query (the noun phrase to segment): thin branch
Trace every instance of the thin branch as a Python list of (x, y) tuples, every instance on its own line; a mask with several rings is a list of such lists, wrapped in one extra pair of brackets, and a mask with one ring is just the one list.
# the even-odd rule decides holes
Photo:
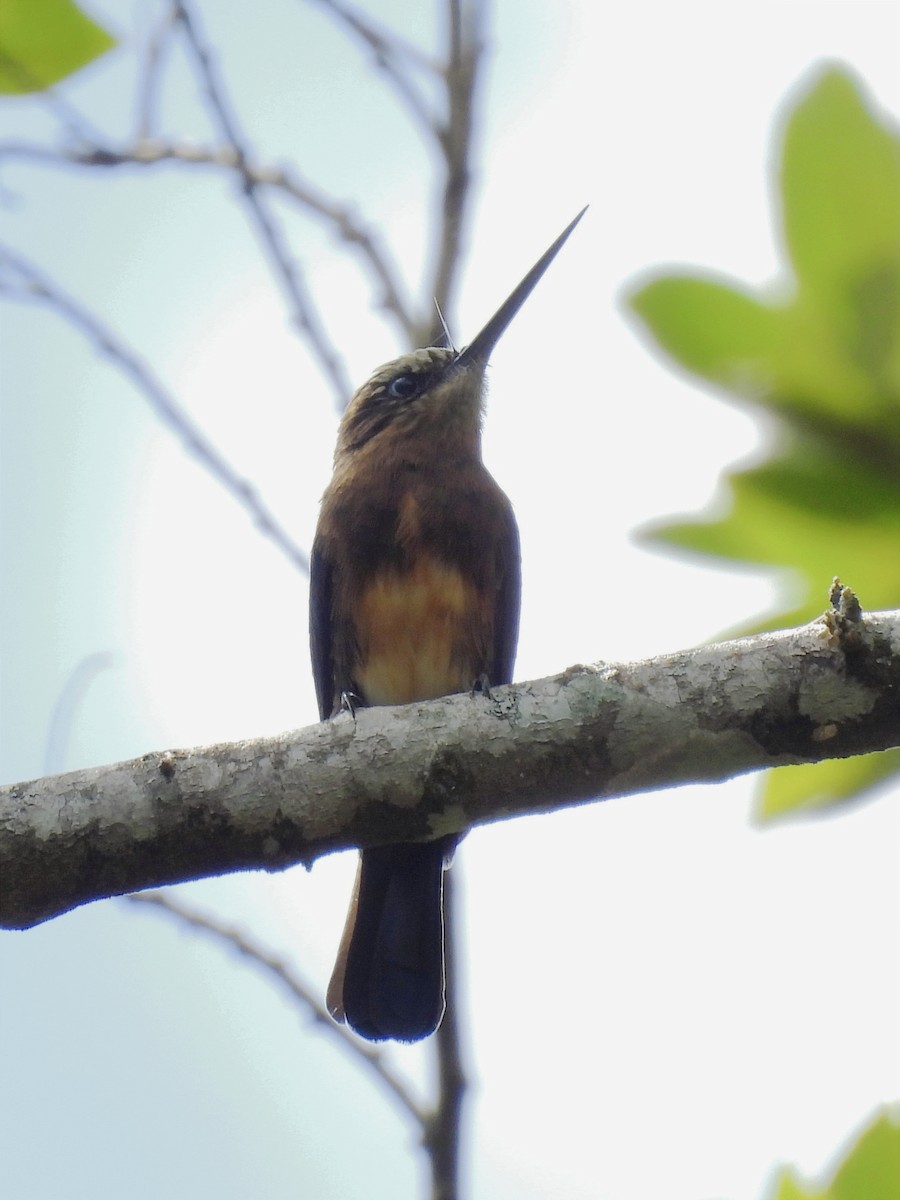
[(433, 838), (494, 820), (690, 782), (713, 782), (765, 767), (812, 762), (900, 746), (900, 615), (899, 611), (853, 618), (831, 613), (803, 628), (726, 642), (636, 663), (573, 668), (553, 678), (496, 689), (489, 698), (464, 694), (397, 708), (373, 707), (282, 736), (192, 750), (148, 754), (138, 760), (0, 788), (0, 926), (25, 928), (93, 899), (239, 869), (279, 869), (338, 849)]
[[(471, 200), (471, 163), (476, 100), (483, 54), (482, 32), (486, 6), (478, 0), (446, 0), (450, 53), (445, 69), (447, 104), (446, 122), (438, 131), (438, 142), (444, 161), (444, 179), (441, 208), (441, 226), (436, 264), (433, 270), (431, 292), (445, 314), (452, 311), (462, 258), (462, 248)], [(431, 320), (429, 330), (435, 329)]]
[(51, 718), (44, 756), (44, 769), (49, 774), (57, 773), (62, 770), (66, 759), (71, 734), (77, 715), (93, 682), (102, 672), (111, 668), (116, 662), (115, 654), (107, 651), (99, 651), (85, 656), (78, 662), (65, 681), (57, 697)]
[(172, 162), (232, 171), (240, 166), (241, 173), (252, 178), (256, 186), (276, 189), (303, 209), (325, 220), (332, 228), (333, 233), (355, 250), (382, 292), (377, 306), (395, 320), (402, 338), (412, 344), (417, 332), (408, 301), (402, 296), (400, 279), (371, 229), (367, 229), (351, 208), (335, 201), (287, 168), (241, 161), (233, 146), (207, 147), (146, 137), (128, 146), (116, 148), (98, 145), (63, 151), (13, 139), (0, 143), (0, 163), (5, 159), (28, 160), (61, 167), (115, 168), (125, 166), (145, 167)]
[(433, 59), (424, 54), (416, 44), (407, 40), (393, 30), (378, 26), (366, 16), (339, 0), (310, 0), (329, 11), (369, 48), (398, 61), (406, 61), (425, 74), (436, 77), (440, 72), (440, 67)]
[(0, 268), (6, 262), (19, 278), (19, 286), (14, 290), (0, 278), (0, 294), (45, 304), (65, 318), (91, 340), (131, 382), (150, 404), (156, 415), (175, 432), (184, 447), (248, 512), (259, 532), (272, 541), (302, 573), (309, 574), (308, 556), (296, 545), (262, 501), (251, 484), (235, 471), (157, 378), (150, 367), (105, 324), (96, 316), (43, 275), (34, 265), (0, 243)]
[(436, 120), (406, 68), (405, 60), (435, 76), (439, 71), (413, 45), (402, 40), (396, 34), (378, 28), (363, 16), (336, 0), (314, 0), (333, 16), (371, 51), (376, 66), (382, 70), (399, 95), (415, 124), (419, 126), (427, 144), (431, 144), (435, 138)]
[(155, 125), (155, 115), (161, 76), (166, 54), (171, 44), (175, 23), (175, 9), (170, 5), (158, 21), (147, 41), (147, 46), (142, 69), (142, 77), (137, 88), (136, 111), (136, 137), (138, 141), (149, 138)]
[(445, 950), (445, 966), (447, 982), (447, 1002), (444, 1017), (435, 1037), (437, 1068), (437, 1099), (426, 1128), (424, 1143), (431, 1164), (432, 1184), (432, 1200), (456, 1200), (460, 1193), (460, 1169), (463, 1123), (467, 1083), (461, 1046), (463, 1024), (460, 1004), (462, 990), (459, 986), (459, 965), (460, 959), (457, 934), (459, 908), (456, 882), (452, 870), (444, 874)]
[(335, 1023), (318, 997), (318, 990), (306, 981), (297, 971), (235, 927), (229, 926), (162, 893), (147, 892), (126, 896), (128, 901), (162, 909), (183, 924), (209, 935), (246, 958), (269, 975), (286, 990), (317, 1026), (334, 1039), (370, 1069), (378, 1080), (393, 1096), (404, 1113), (423, 1127), (427, 1118), (427, 1114), (406, 1083), (393, 1069), (383, 1052), (358, 1038), (345, 1026)]
[(291, 316), (295, 325), (307, 341), (323, 373), (330, 383), (339, 409), (343, 409), (353, 391), (342, 359), (328, 336), (296, 261), (291, 257), (277, 223), (264, 204), (257, 181), (247, 168), (248, 154), (225, 99), (224, 91), (214, 72), (211, 53), (199, 34), (196, 20), (184, 0), (176, 0), (174, 7), (175, 16), (182, 26), (199, 71), (212, 113), (220, 132), (234, 150), (236, 157), (235, 169), (240, 173), (244, 200), (273, 268), (280, 279), (291, 305)]

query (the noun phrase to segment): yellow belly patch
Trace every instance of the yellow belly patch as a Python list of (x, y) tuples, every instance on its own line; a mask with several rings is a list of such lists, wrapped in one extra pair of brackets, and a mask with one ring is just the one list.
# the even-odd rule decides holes
[(360, 654), (355, 677), (366, 701), (371, 704), (402, 704), (467, 690), (479, 674), (475, 639), (480, 597), (455, 568), (426, 557), (407, 572), (386, 571), (379, 574), (363, 593), (354, 615)]

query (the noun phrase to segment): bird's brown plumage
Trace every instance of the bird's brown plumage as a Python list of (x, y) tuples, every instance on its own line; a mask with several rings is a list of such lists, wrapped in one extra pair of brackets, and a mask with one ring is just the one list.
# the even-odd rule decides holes
[[(406, 412), (379, 426), (377, 373), (352, 403), (343, 421), (333, 481), (325, 494), (312, 556), (312, 642), (314, 669), (323, 720), (338, 711), (346, 695), (358, 704), (402, 704), (467, 690), (481, 677), (497, 684), (510, 680), (518, 626), (519, 558), (517, 530), (509, 501), (481, 463), (479, 441), (482, 371), (444, 380), (453, 352), (427, 351), (428, 382), (417, 414)], [(456, 839), (380, 848), (363, 852), (354, 897), (328, 998), (330, 1010), (366, 1036), (412, 1040), (434, 1030), (443, 1009), (441, 873)], [(393, 363), (387, 385), (424, 360), (421, 352)]]
[[(480, 446), (485, 369), (493, 346), (581, 217), (581, 213), (545, 253), (477, 337), (462, 352), (432, 347), (415, 351), (379, 368), (355, 395), (341, 421), (332, 481), (325, 493), (311, 558), (310, 622), (312, 662), (321, 719), (329, 719), (344, 706), (402, 704), (467, 690), (480, 680), (496, 686), (511, 680), (518, 628), (520, 580), (518, 531), (509, 501), (483, 465)], [(437, 1028), (444, 1006), (442, 871), (457, 838), (364, 849), (351, 906), (327, 998), (330, 1011), (369, 1039), (417, 1040)]]

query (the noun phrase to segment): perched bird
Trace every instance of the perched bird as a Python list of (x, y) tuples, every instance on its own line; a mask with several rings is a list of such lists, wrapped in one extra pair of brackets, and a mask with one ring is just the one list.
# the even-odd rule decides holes
[[(462, 351), (433, 347), (417, 350), (380, 367), (355, 394), (340, 423), (332, 479), (324, 495), (311, 558), (310, 603), (311, 655), (320, 715), (324, 721), (349, 707), (404, 704), (511, 681), (518, 629), (520, 589), (519, 537), (511, 505), (482, 462), (481, 443), (485, 367), (496, 343), (580, 219), (583, 212), (558, 237), (473, 341)], [(444, 1009), (442, 873), (458, 839), (454, 837), (363, 849), (349, 913), (326, 1001), (331, 1014), (368, 1039), (420, 1040), (438, 1028)]]

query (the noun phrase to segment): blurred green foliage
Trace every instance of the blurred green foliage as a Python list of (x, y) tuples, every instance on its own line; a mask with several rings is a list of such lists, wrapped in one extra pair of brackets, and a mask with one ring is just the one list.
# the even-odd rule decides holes
[[(859, 85), (843, 68), (825, 68), (785, 117), (778, 174), (785, 275), (769, 292), (758, 294), (735, 282), (685, 274), (659, 277), (635, 290), (629, 302), (669, 357), (714, 387), (723, 399), (755, 407), (775, 428), (768, 457), (754, 466), (725, 474), (730, 509), (722, 518), (659, 524), (643, 532), (649, 540), (719, 558), (788, 568), (793, 605), (752, 628), (777, 628), (806, 622), (822, 611), (833, 575), (841, 578), (870, 610), (900, 605), (900, 136), (885, 116), (876, 114)], [(769, 771), (761, 810), (765, 817), (832, 802), (858, 794), (900, 770), (900, 750), (856, 759)]]
[(811, 1188), (800, 1181), (792, 1168), (780, 1172), (771, 1200), (895, 1200), (900, 1194), (900, 1126), (886, 1110), (881, 1112), (858, 1138), (825, 1186)]
[(115, 39), (90, 19), (70, 0), (3, 0), (0, 4), (0, 93), (21, 94), (44, 90), (92, 61), (116, 45)]

